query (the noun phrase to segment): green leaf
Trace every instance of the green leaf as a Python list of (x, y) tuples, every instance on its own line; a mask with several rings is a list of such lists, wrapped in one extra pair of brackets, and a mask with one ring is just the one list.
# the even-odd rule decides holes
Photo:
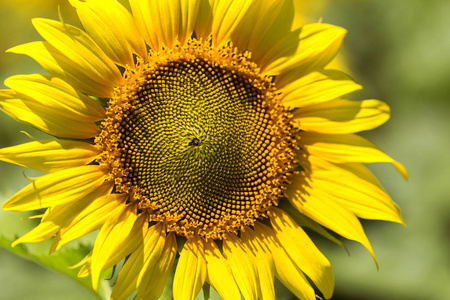
[(79, 262), (88, 254), (91, 249), (85, 245), (79, 244), (78, 247), (68, 248), (64, 248), (50, 255), (46, 254), (39, 254), (31, 252), (24, 244), (20, 244), (13, 248), (10, 244), (15, 240), (12, 240), (0, 235), (0, 247), (4, 248), (9, 251), (23, 258), (34, 262), (44, 267), (54, 270), (63, 274), (76, 281), (93, 294), (100, 299), (104, 299), (108, 298), (109, 293), (107, 285), (100, 285), (98, 293), (93, 290), (91, 284), (91, 278), (87, 277), (81, 278), (77, 276), (78, 272), (78, 268), (70, 268)]

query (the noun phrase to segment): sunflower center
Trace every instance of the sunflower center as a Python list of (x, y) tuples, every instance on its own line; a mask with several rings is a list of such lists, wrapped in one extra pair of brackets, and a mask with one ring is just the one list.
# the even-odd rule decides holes
[(270, 78), (260, 75), (256, 66), (248, 60), (248, 54), (241, 55), (229, 46), (214, 48), (207, 43), (192, 40), (185, 46), (162, 50), (149, 56), (148, 62), (140, 62), (135, 69), (126, 70), (125, 77), (129, 83), (116, 90), (116, 96), (110, 101), (107, 111), (108, 119), (102, 123), (102, 133), (96, 141), (106, 151), (100, 162), (111, 166), (116, 192), (131, 194), (131, 201), (138, 201), (140, 210), (149, 212), (151, 221), (164, 222), (169, 230), (186, 237), (197, 234), (206, 238), (221, 238), (225, 232), (236, 232), (246, 225), (252, 225), (255, 220), (263, 217), (270, 206), (275, 205), (292, 171), (294, 163), (294, 130), (290, 123), (290, 117), (280, 103)]

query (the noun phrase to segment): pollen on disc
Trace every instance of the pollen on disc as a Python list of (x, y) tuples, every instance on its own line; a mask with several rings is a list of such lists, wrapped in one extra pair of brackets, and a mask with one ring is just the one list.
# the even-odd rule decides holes
[(151, 55), (148, 62), (139, 62), (137, 68), (124, 73), (128, 84), (117, 90), (107, 109), (108, 118), (102, 125), (102, 133), (96, 140), (107, 153), (101, 160), (112, 165), (116, 191), (130, 193), (134, 202), (138, 200), (140, 209), (149, 211), (151, 221), (164, 222), (170, 230), (187, 237), (196, 234), (209, 238), (221, 238), (225, 232), (236, 231), (246, 225), (251, 225), (256, 218), (263, 216), (269, 207), (275, 204), (294, 166), (294, 129), (290, 121), (290, 116), (280, 103), (270, 78), (261, 75), (258, 68), (248, 60), (248, 54), (239, 54), (232, 47), (213, 48), (209, 44), (191, 39), (187, 46), (165, 49)]

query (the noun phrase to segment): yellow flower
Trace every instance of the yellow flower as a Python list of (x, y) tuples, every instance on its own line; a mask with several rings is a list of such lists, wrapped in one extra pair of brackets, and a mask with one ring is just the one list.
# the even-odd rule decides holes
[(161, 294), (170, 270), (179, 255), (173, 285), (175, 299), (193, 299), (207, 281), (224, 299), (274, 299), (274, 275), (300, 299), (315, 299), (315, 293), (307, 276), (327, 299), (333, 295), (334, 279), (330, 264), (301, 227), (309, 227), (337, 242), (323, 227), (330, 229), (345, 238), (361, 242), (374, 257), (373, 251), (358, 218), (387, 220), (403, 224), (398, 208), (363, 164), (375, 162), (390, 162), (406, 177), (406, 170), (370, 142), (355, 133), (377, 127), (389, 119), (389, 106), (378, 100), (349, 101), (341, 97), (362, 88), (341, 71), (326, 68), (337, 54), (346, 31), (330, 24), (312, 24), (292, 29), (294, 14), (292, 1), (130, 0), (131, 13), (115, 0), (71, 0), (85, 30), (54, 20), (34, 19), (33, 24), (45, 41), (29, 43), (12, 48), (9, 52), (28, 55), (41, 64), (50, 75), (19, 75), (8, 78), (4, 84), (11, 89), (0, 91), (0, 104), (9, 116), (56, 137), (1, 149), (0, 160), (50, 173), (36, 179), (1, 206), (7, 211), (26, 211), (46, 208), (39, 225), (14, 243), (39, 242), (53, 237), (52, 252), (74, 239), (99, 229), (95, 244), (79, 275), (92, 277), (93, 288), (97, 289), (100, 273), (126, 258), (110, 298), (123, 300), (137, 289), (137, 299), (157, 299)]

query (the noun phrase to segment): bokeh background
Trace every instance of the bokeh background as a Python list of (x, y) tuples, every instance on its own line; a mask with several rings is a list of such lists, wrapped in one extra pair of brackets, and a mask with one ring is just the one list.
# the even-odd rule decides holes
[[(299, 8), (298, 14), (302, 21), (320, 21), (342, 26), (349, 31), (339, 61), (365, 90), (353, 96), (357, 99), (375, 98), (386, 101), (391, 107), (392, 116), (390, 121), (372, 132), (363, 133), (386, 152), (406, 166), (411, 178), (407, 183), (388, 164), (377, 164), (370, 167), (393, 198), (401, 207), (407, 226), (378, 221), (363, 221), (366, 232), (374, 248), (380, 267), (378, 272), (370, 256), (361, 245), (347, 241), (348, 254), (345, 250), (318, 237), (314, 239), (331, 262), (335, 273), (336, 289), (333, 299), (404, 300), (450, 299), (450, 161), (450, 0), (397, 0), (393, 1), (349, 0), (334, 1), (296, 0)], [(88, 287), (88, 283), (75, 281), (70, 276), (46, 267), (49, 243), (27, 244), (21, 253), (15, 254), (8, 250), (5, 241), (24, 234), (37, 224), (37, 220), (24, 220), (30, 214), (8, 213), (0, 210), (0, 299), (99, 299)], [(6, 49), (16, 45), (41, 39), (31, 25), (31, 17), (58, 18), (58, 4), (64, 21), (79, 26), (75, 13), (65, 0), (0, 0), (0, 88), (5, 88), (2, 81), (11, 75), (43, 72), (39, 65), (27, 57), (6, 53)], [(0, 204), (29, 182), (26, 177), (40, 176), (37, 172), (0, 162)], [(20, 124), (0, 112), (0, 147), (15, 145), (29, 140), (22, 130), (37, 138), (44, 138), (43, 134)], [(94, 237), (90, 236), (67, 246), (66, 253), (75, 249), (78, 254), (69, 255), (70, 261), (62, 259), (55, 267), (61, 268), (74, 263), (85, 254)], [(296, 299), (281, 287), (277, 292), (277, 299)]]

